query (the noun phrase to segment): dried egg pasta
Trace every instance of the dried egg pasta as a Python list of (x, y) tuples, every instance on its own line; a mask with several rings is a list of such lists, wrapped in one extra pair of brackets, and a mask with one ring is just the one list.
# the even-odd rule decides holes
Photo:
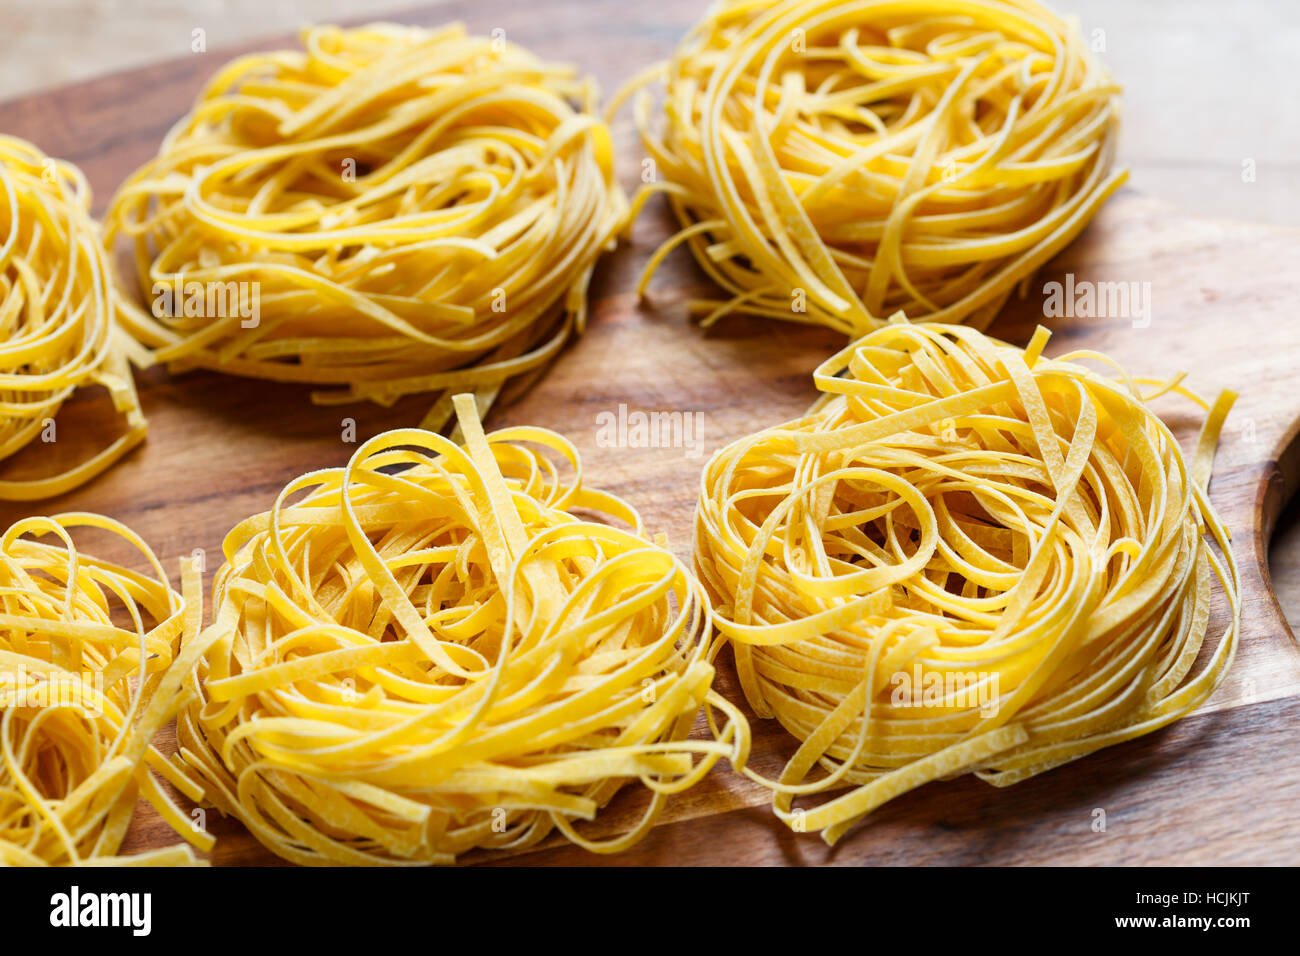
[(541, 368), (585, 322), (587, 285), (598, 255), (611, 244), (626, 215), (626, 201), (613, 179), (610, 139), (594, 114), (595, 85), (498, 38), (469, 36), (460, 25), (430, 30), (379, 24), (355, 29), (326, 26), (305, 30), (302, 50), (254, 54), (232, 61), (210, 83), (191, 111), (167, 136), (158, 155), (121, 186), (106, 215), (106, 242), (131, 241), (140, 293), (155, 297), (149, 310), (125, 301), (121, 320), (140, 345), (134, 357), (140, 363), (162, 362), (177, 370), (196, 366), (257, 378), (338, 386), (313, 395), (319, 403), (371, 400), (385, 405), (412, 393), (443, 393), (423, 423), (436, 431), (451, 417), (451, 391), (473, 390), (484, 409), (508, 379)]
[[(668, 797), (695, 784), (720, 757), (734, 755), (745, 719), (712, 690), (709, 603), (690, 571), (661, 544), (644, 539), (638, 514), (618, 497), (583, 487), (577, 451), (558, 433), (518, 426), (484, 435), (471, 395), (454, 398), (465, 447), (423, 430), (385, 432), (361, 446), (346, 467), (312, 472), (288, 484), (269, 512), (245, 520), (228, 535), (214, 593), (214, 622), (201, 638), (202, 662), (190, 679), (196, 701), (177, 721), (182, 756), (205, 778), (209, 797), (279, 856), (302, 865), (450, 863), (472, 848), (514, 849), (534, 845), (554, 830), (591, 851), (614, 852), (637, 842), (657, 819)], [(638, 779), (650, 792), (644, 814), (619, 836), (582, 835), (575, 823), (593, 820), (625, 783)], [(687, 737), (706, 700), (737, 719), (708, 740)], [(632, 529), (580, 518), (576, 512), (601, 514)], [(565, 479), (554, 455), (575, 472)]]
[[(641, 281), (642, 292), (667, 253), (682, 243), (731, 299), (692, 303), (710, 321), (732, 310), (827, 326), (856, 338), (901, 309), (910, 319), (986, 326), (1015, 287), (1074, 238), (1127, 174), (1111, 171), (1118, 133), (1118, 90), (1081, 36), (1078, 27), (1031, 0), (779, 0), (722, 0), (683, 40), (672, 59), (639, 75), (611, 106), (637, 91), (636, 118), (657, 181), (644, 188), (633, 209), (654, 192), (664, 192), (683, 229), (652, 256)], [(663, 86), (663, 121), (654, 122), (647, 84)]]
[(60, 473), (41, 478), (0, 480), (0, 500), (32, 500), (60, 495), (88, 481), (113, 464), (145, 437), (146, 425), (125, 357), (123, 336), (114, 327), (115, 294), (97, 226), (89, 214), (90, 190), (81, 171), (69, 163), (46, 156), (31, 144), (13, 137), (0, 136), (0, 460), (11, 456), (38, 438), (49, 443), (58, 439), (54, 415), (77, 388), (103, 384), (126, 423), (125, 432), (92, 457)]
[[(183, 679), (192, 667), (195, 652), (176, 654), (184, 633), (196, 635), (201, 615), (201, 579), (196, 567), (188, 563), (183, 573), (183, 596), (174, 591), (153, 552), (130, 529), (94, 513), (25, 518), (7, 529), (0, 544), (0, 865), (195, 865), (193, 850), (183, 844), (122, 857), (118, 852), (142, 795), (178, 834), (203, 851), (212, 848), (213, 838), (181, 811), (160, 784), (160, 778), (196, 801), (203, 793), (189, 775), (168, 762), (153, 746), (154, 736), (184, 703)], [(94, 557), (75, 546), (73, 531), (94, 528), (114, 535), (145, 558), (149, 571), (144, 574)]]
[[(1022, 351), (965, 326), (896, 323), (869, 334), (826, 362), (815, 377), (822, 396), (805, 417), (737, 441), (710, 460), (703, 477), (696, 527), (697, 572), (713, 600), (716, 626), (733, 647), (744, 694), (759, 717), (774, 717), (802, 743), (772, 787), (776, 814), (795, 829), (819, 830), (830, 844), (879, 805), (926, 782), (970, 772), (1000, 787), (1172, 723), (1206, 701), (1230, 667), (1237, 641), (1241, 589), (1226, 530), (1206, 497), (1217, 436), (1234, 396), (1226, 392), (1211, 408), (1173, 380), (1144, 395), (1127, 375), (1113, 380), (1077, 363), (1106, 357), (1087, 351), (1044, 359), (1045, 329)], [(1172, 389), (1209, 411), (1191, 464), (1146, 401)], [(1212, 649), (1204, 647), (1216, 578), (1227, 600), (1224, 629)], [(852, 788), (808, 810), (792, 808), (796, 796)]]

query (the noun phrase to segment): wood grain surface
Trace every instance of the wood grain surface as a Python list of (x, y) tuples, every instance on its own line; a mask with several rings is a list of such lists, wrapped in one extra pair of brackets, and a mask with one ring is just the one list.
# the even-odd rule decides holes
[[(1174, 863), (1300, 863), (1300, 758), (1293, 741), (1300, 710), (1300, 651), (1268, 583), (1266, 555), (1271, 526), (1300, 479), (1300, 452), (1292, 445), (1300, 415), (1300, 328), (1293, 311), (1300, 294), (1300, 231), (1191, 219), (1132, 190), (1123, 190), (989, 331), (1022, 344), (1040, 321), (1054, 329), (1048, 355), (1083, 347), (1105, 351), (1136, 374), (1160, 378), (1187, 370), (1189, 385), (1209, 396), (1226, 387), (1241, 393), (1224, 435), (1210, 496), (1230, 527), (1243, 578), (1242, 645), (1226, 683), (1202, 711), (1170, 728), (1001, 791), (969, 778), (929, 785), (887, 805), (830, 851), (812, 834), (793, 834), (771, 816), (763, 789), (723, 767), (670, 805), (662, 823), (638, 847), (618, 857), (597, 857), (554, 840), (522, 855), (471, 857), (489, 863), (581, 864)], [(789, 324), (730, 317), (706, 333), (688, 321), (684, 301), (713, 291), (685, 253), (673, 256), (642, 304), (633, 291), (641, 265), (673, 228), (665, 210), (653, 202), (626, 243), (604, 261), (593, 284), (591, 327), (539, 381), (495, 406), (488, 427), (527, 422), (563, 431), (579, 446), (591, 483), (625, 496), (687, 558), (699, 472), (708, 454), (737, 437), (799, 414), (814, 396), (809, 372), (842, 341), (835, 334)], [(174, 377), (155, 369), (138, 377), (150, 429), (146, 444), (88, 487), (36, 507), (41, 511), (98, 510), (128, 522), (169, 563), (204, 548), (210, 582), (225, 532), (248, 514), (264, 510), (284, 483), (305, 470), (343, 463), (355, 446), (344, 440), (344, 418), (355, 420), (356, 440), (418, 420), (428, 401), (415, 396), (387, 410), (368, 405), (325, 408), (310, 405), (307, 389), (198, 373)], [(97, 209), (130, 170), (148, 157), (206, 79), (232, 51), (213, 51), (0, 105), (0, 128), (81, 165), (97, 192)], [(459, 18), (481, 33), (503, 25), (512, 40), (595, 73), (608, 92), (640, 66), (666, 55), (701, 7), (686, 0), (641, 5), (590, 0), (539, 0), (524, 7), (501, 0), (465, 0), (399, 18), (424, 25)], [(49, 471), (106, 443), (116, 427), (104, 393), (88, 389), (68, 403), (58, 417), (58, 443), (27, 449), (1, 469), (10, 478)], [(1043, 320), (1043, 284), (1068, 273), (1078, 280), (1150, 283), (1150, 324), (1128, 318)], [(700, 412), (702, 449), (607, 448), (597, 445), (597, 415), (622, 404), (633, 410)], [(237, 823), (210, 816), (217, 865), (276, 863)], [(755, 768), (775, 776), (795, 745), (772, 720), (755, 722)], [(142, 804), (126, 852), (176, 842), (158, 817)], [(1193, 442), (1200, 416), (1188, 402), (1162, 398), (1157, 408), (1185, 442)], [(642, 153), (625, 118), (615, 128), (623, 176), (632, 187)], [(589, 832), (613, 832), (637, 814), (642, 797), (628, 790)], [(723, 658), (719, 689), (740, 700), (728, 659)], [(5, 524), (34, 509), (7, 505), (0, 512)], [(1221, 628), (1226, 612), (1220, 595), (1210, 624)], [(1098, 808), (1106, 812), (1105, 832), (1092, 829)]]

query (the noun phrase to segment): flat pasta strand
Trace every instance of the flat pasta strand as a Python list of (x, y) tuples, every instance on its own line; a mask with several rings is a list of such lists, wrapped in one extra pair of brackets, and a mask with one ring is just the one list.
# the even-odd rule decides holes
[(0, 460), (12, 456), (37, 438), (53, 441), (54, 416), (77, 388), (103, 384), (126, 424), (123, 433), (96, 454), (62, 472), (41, 478), (0, 480), (0, 499), (29, 501), (63, 494), (100, 474), (145, 438), (146, 424), (127, 363), (124, 339), (112, 321), (117, 299), (97, 225), (89, 214), (91, 192), (82, 172), (72, 164), (49, 157), (28, 142), (0, 134)]
[[(827, 326), (856, 338), (902, 310), (910, 319), (987, 326), (1011, 292), (1072, 239), (1126, 178), (1126, 170), (1112, 171), (1118, 132), (1118, 89), (1080, 36), (1079, 28), (1032, 0), (722, 0), (692, 29), (668, 62), (643, 72), (616, 96), (611, 112), (635, 93), (635, 119), (658, 177), (633, 200), (634, 211), (653, 193), (663, 192), (683, 229), (651, 257), (641, 280), (642, 293), (669, 251), (683, 242), (730, 299), (691, 302), (707, 324), (732, 311)], [(661, 85), (664, 109), (658, 123), (647, 85)]]
[(130, 176), (114, 197), (105, 219), (109, 249), (122, 237), (133, 245), (137, 286), (155, 301), (149, 310), (123, 301), (120, 321), (138, 343), (136, 361), (165, 363), (175, 370), (198, 367), (258, 378), (335, 386), (312, 396), (321, 404), (366, 400), (389, 404), (411, 393), (442, 393), (423, 424), (437, 430), (450, 419), (452, 391), (473, 390), (484, 409), (507, 380), (543, 367), (586, 321), (586, 288), (598, 255), (612, 244), (628, 208), (614, 177), (609, 133), (595, 115), (595, 84), (497, 38), (469, 36), (459, 24), (432, 30), (377, 24), (355, 29), (321, 26), (303, 32), (303, 50), (249, 55), (226, 65), (164, 141), (157, 157)]
[[(304, 865), (411, 865), (449, 863), (473, 848), (516, 849), (534, 845), (555, 830), (592, 852), (613, 853), (639, 840), (656, 820), (670, 795), (687, 789), (749, 736), (743, 718), (713, 691), (710, 606), (697, 580), (662, 544), (645, 539), (636, 510), (615, 496), (583, 487), (576, 449), (557, 433), (517, 426), (484, 435), (472, 395), (463, 392), (454, 401), (465, 446), (416, 428), (387, 432), (360, 446), (346, 467), (312, 472), (288, 484), (269, 512), (248, 519), (229, 533), (214, 589), (214, 622), (195, 644), (202, 661), (190, 678), (193, 704), (177, 718), (182, 757), (204, 780), (209, 798), (281, 858)], [(622, 786), (636, 779), (651, 792), (642, 818), (619, 837), (584, 836), (575, 824), (593, 820)], [(687, 738), (706, 701), (733, 718), (711, 739)]]
[[(118, 854), (140, 796), (153, 805), (172, 828), (195, 848), (209, 851), (214, 840), (203, 828), (196, 828), (159, 783), (161, 777), (195, 801), (203, 792), (190, 775), (171, 765), (153, 745), (154, 736), (184, 703), (184, 677), (193, 666), (193, 654), (177, 653), (184, 634), (195, 635), (201, 615), (202, 577), (191, 561), (183, 569), (181, 594), (173, 590), (153, 551), (128, 528), (106, 517), (84, 512), (22, 519), (0, 536), (0, 865), (197, 865), (191, 846), (180, 845), (128, 856)], [(149, 570), (143, 574), (94, 557), (76, 547), (72, 534), (79, 528), (112, 533), (145, 558)]]
[[(829, 844), (881, 804), (926, 782), (970, 772), (1000, 787), (1174, 722), (1207, 700), (1225, 677), (1237, 646), (1241, 591), (1227, 530), (1207, 498), (1210, 469), (1219, 429), (1235, 396), (1226, 391), (1212, 407), (1174, 381), (1157, 391), (1178, 391), (1208, 410), (1206, 423), (1191, 465), (1132, 378), (1107, 378), (1079, 362), (1104, 356), (1075, 352), (1050, 361), (1040, 355), (1049, 334), (1041, 328), (1023, 351), (962, 325), (908, 324), (901, 316), (827, 360), (815, 375), (822, 397), (804, 417), (739, 440), (717, 454), (705, 468), (696, 520), (696, 569), (714, 605), (716, 627), (733, 648), (744, 696), (759, 717), (774, 718), (802, 743), (777, 781), (742, 770), (772, 789), (775, 813), (795, 830), (819, 830)], [(1231, 613), (1212, 649), (1205, 642), (1216, 579)], [(812, 808), (794, 808), (797, 796), (852, 788)]]

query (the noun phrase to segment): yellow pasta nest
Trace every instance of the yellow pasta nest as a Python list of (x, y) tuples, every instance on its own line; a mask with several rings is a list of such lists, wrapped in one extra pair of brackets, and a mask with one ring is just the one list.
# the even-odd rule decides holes
[[(177, 720), (182, 753), (210, 784), (207, 792), (218, 808), (239, 818), (264, 845), (286, 860), (304, 864), (447, 864), (470, 848), (519, 848), (535, 844), (555, 829), (590, 851), (613, 852), (638, 841), (655, 821), (669, 795), (692, 786), (738, 739), (730, 724), (708, 740), (687, 737), (706, 700), (744, 721), (711, 689), (709, 602), (688, 569), (661, 544), (644, 539), (636, 511), (612, 495), (582, 487), (577, 452), (563, 437), (542, 429), (515, 426), (484, 436), (470, 394), (454, 400), (466, 447), (420, 429), (390, 431), (362, 445), (346, 467), (307, 474), (286, 487), (270, 512), (249, 519), (230, 532), (214, 593), (215, 620), (202, 637), (203, 658), (192, 680), (196, 703)], [(651, 791), (644, 816), (621, 836), (599, 839), (579, 834), (574, 821), (592, 820), (624, 784), (636, 778)], [(632, 530), (579, 517), (579, 512), (615, 519)], [(575, 473), (566, 480), (547, 451), (557, 454)]]
[[(926, 782), (968, 772), (1000, 787), (1176, 721), (1206, 700), (1222, 680), (1235, 653), (1241, 589), (1225, 530), (1206, 497), (1217, 434), (1234, 396), (1227, 392), (1213, 405), (1190, 466), (1168, 428), (1146, 406), (1157, 393), (1174, 389), (1208, 407), (1174, 380), (1142, 396), (1137, 379), (1110, 379), (1077, 363), (1105, 357), (1085, 351), (1045, 360), (1043, 328), (1024, 351), (965, 327), (898, 323), (884, 326), (827, 361), (815, 376), (822, 398), (805, 417), (736, 442), (715, 456), (705, 471), (697, 518), (697, 570), (714, 603), (716, 625), (733, 646), (743, 691), (757, 715), (775, 718), (802, 743), (772, 787), (777, 814), (795, 829), (819, 829), (828, 843), (885, 801)], [(1212, 651), (1204, 649), (1215, 577), (1226, 595), (1231, 616)], [(854, 788), (810, 809), (792, 809), (794, 797), (849, 785)]]
[(80, 386), (106, 385), (118, 411), (126, 417), (126, 431), (96, 455), (62, 473), (34, 480), (0, 480), (0, 500), (30, 500), (59, 495), (98, 475), (144, 438), (146, 427), (113, 317), (116, 300), (98, 228), (89, 213), (90, 191), (82, 173), (73, 164), (47, 157), (28, 142), (0, 135), (0, 459), (9, 457), (39, 437), (48, 442), (58, 440), (53, 419), (64, 401)]
[[(153, 747), (153, 737), (181, 705), (184, 675), (192, 668), (194, 654), (175, 656), (183, 633), (198, 634), (202, 583), (196, 567), (184, 570), (183, 596), (173, 591), (155, 555), (133, 532), (110, 519), (90, 513), (19, 520), (0, 539), (0, 865), (70, 865), (93, 863), (166, 865), (196, 863), (191, 849), (182, 845), (129, 856), (117, 856), (140, 795), (156, 808), (177, 833), (202, 850), (210, 849), (213, 839), (184, 815), (160, 786), (158, 775), (196, 801), (203, 791)], [(95, 558), (74, 545), (74, 529), (107, 530), (145, 557), (149, 571), (144, 574)]]
[(658, 78), (664, 86), (664, 121), (652, 122), (648, 91), (638, 98), (636, 119), (659, 181), (642, 192), (664, 191), (683, 229), (653, 256), (642, 279), (642, 292), (665, 255), (682, 242), (732, 299), (692, 304), (713, 318), (734, 310), (832, 327), (856, 338), (901, 309), (910, 319), (986, 326), (1013, 289), (1073, 238), (1127, 175), (1111, 171), (1118, 133), (1118, 90), (1073, 25), (1032, 0), (964, 0), (958, 3), (884, 0), (721, 0), (685, 39), (671, 60), (640, 75), (618, 98)]
[(541, 367), (585, 321), (585, 292), (596, 260), (625, 219), (626, 203), (613, 178), (610, 140), (605, 126), (594, 117), (595, 85), (498, 38), (468, 36), (458, 24), (434, 31), (382, 24), (347, 30), (326, 26), (305, 30), (302, 50), (248, 55), (225, 66), (163, 143), (158, 156), (131, 176), (114, 197), (105, 221), (109, 248), (123, 235), (133, 243), (138, 285), (150, 308), (125, 303), (121, 321), (142, 346), (135, 360), (166, 362), (175, 370), (198, 366), (256, 378), (345, 386), (317, 393), (314, 400), (333, 403), (365, 399), (387, 404), (411, 393), (444, 392), (424, 424), (437, 430), (449, 419), (451, 390), (474, 390), (484, 408), (507, 379)]

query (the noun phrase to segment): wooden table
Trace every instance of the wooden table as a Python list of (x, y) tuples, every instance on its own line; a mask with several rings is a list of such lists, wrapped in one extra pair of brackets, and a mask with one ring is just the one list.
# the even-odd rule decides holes
[[(1212, 496), (1234, 531), (1246, 595), (1241, 653), (1229, 681), (1202, 712), (1167, 729), (1000, 792), (970, 778), (931, 785), (887, 805), (832, 852), (813, 835), (793, 834), (771, 816), (763, 789), (722, 768), (673, 803), (662, 825), (630, 853), (603, 859), (554, 842), (526, 855), (528, 863), (1275, 863), (1300, 861), (1300, 760), (1293, 743), (1300, 707), (1300, 655), (1269, 587), (1263, 559), (1272, 522), (1299, 474), (1286, 438), (1300, 411), (1290, 376), (1300, 338), (1293, 316), (1299, 281), (1282, 267), (1300, 259), (1300, 233), (1191, 220), (1131, 187), (1115, 198), (1085, 235), (1044, 271), (1102, 277), (1151, 276), (1161, 309), (1149, 331), (1121, 322), (1061, 323), (1048, 353), (1087, 344), (1105, 349), (1131, 368), (1161, 376), (1186, 367), (1198, 388), (1237, 387), (1243, 396), (1226, 434)], [(703, 412), (706, 450), (803, 410), (813, 394), (808, 372), (841, 341), (831, 333), (778, 323), (729, 318), (707, 334), (688, 323), (683, 302), (711, 289), (687, 256), (674, 256), (646, 306), (631, 291), (645, 257), (672, 228), (661, 208), (654, 206), (635, 228), (633, 240), (605, 261), (593, 286), (592, 327), (537, 386), (494, 409), (488, 426), (526, 422), (561, 429), (579, 445), (593, 482), (625, 496), (686, 556), (700, 460), (673, 449), (607, 449), (596, 445), (596, 414), (618, 406)], [(249, 514), (265, 509), (284, 482), (307, 469), (340, 464), (353, 447), (342, 440), (342, 417), (354, 418), (358, 437), (417, 421), (426, 400), (411, 398), (390, 409), (311, 407), (304, 389), (196, 373), (175, 378), (153, 370), (140, 378), (151, 433), (146, 445), (89, 486), (41, 508), (101, 510), (130, 523), (170, 562), (201, 547), (216, 560), (224, 531)], [(82, 165), (102, 202), (129, 170), (146, 158), (225, 54), (186, 57), (0, 105), (0, 127)], [(611, 90), (637, 67), (664, 56), (701, 7), (690, 0), (639, 3), (573, 0), (465, 0), (400, 17), (427, 25), (457, 16), (479, 33), (504, 24), (510, 38), (548, 56), (579, 62)], [(26, 450), (5, 467), (13, 477), (48, 469), (99, 441), (112, 424), (103, 395), (87, 391), (62, 410), (58, 445)], [(236, 822), (216, 821), (215, 863), (274, 863)], [(756, 723), (755, 768), (776, 775), (794, 745), (773, 722)], [(1039, 302), (1016, 302), (990, 331), (1022, 343), (1040, 317)], [(132, 831), (127, 850), (175, 841), (158, 818), (144, 807)], [(637, 814), (639, 797), (622, 794), (594, 832), (614, 829)], [(625, 121), (616, 130), (625, 177), (632, 184), (640, 150)], [(1167, 411), (1181, 437), (1193, 436), (1195, 423), (1183, 405)], [(719, 689), (739, 700), (733, 674), (724, 662)], [(1093, 830), (1096, 809), (1106, 810), (1106, 831)], [(0, 509), (6, 523), (27, 510), (13, 506)]]

